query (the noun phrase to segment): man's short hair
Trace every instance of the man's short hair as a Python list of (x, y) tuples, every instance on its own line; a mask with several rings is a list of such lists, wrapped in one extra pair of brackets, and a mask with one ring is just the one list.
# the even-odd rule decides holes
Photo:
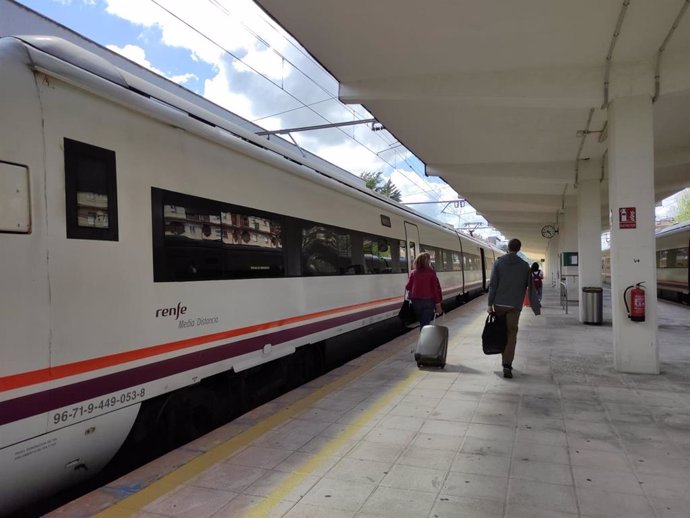
[(521, 242), (519, 239), (513, 238), (508, 243), (508, 248), (509, 252), (516, 252), (520, 251), (521, 247)]

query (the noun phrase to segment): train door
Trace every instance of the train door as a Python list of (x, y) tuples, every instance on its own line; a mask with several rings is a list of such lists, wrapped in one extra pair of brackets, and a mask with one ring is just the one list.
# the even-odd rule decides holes
[(487, 291), (487, 260), (486, 256), (485, 249), (480, 247), (481, 266), (482, 270), (482, 287), (483, 291)]
[(419, 230), (416, 224), (405, 221), (404, 223), (406, 246), (407, 257), (408, 273), (412, 271), (414, 260), (418, 252), (418, 248), (420, 240), (419, 234)]
[(463, 263), (464, 259), (463, 258), (463, 252), (462, 239), (459, 233), (458, 238), (460, 250), (459, 259), (462, 276), (462, 295), (464, 295), (466, 301), (468, 300), (468, 296), (466, 288), (465, 269)]

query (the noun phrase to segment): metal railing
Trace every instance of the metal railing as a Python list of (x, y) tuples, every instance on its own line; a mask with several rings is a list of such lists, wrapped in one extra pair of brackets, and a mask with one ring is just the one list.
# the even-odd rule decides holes
[(565, 314), (568, 314), (568, 303), (567, 288), (567, 284), (565, 281), (561, 281), (560, 284), (560, 302), (565, 311)]

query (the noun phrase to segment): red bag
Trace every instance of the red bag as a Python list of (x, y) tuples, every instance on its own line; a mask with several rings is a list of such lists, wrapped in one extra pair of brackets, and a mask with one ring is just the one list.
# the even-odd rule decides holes
[(530, 307), (529, 290), (526, 290), (525, 295), (523, 299), (523, 307)]

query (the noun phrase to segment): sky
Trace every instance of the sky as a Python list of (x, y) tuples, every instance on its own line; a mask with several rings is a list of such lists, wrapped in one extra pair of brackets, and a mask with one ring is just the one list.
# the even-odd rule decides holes
[[(337, 98), (338, 84), (302, 47), (250, 0), (18, 0), (22, 4), (235, 113), (269, 130), (318, 125), (373, 118), (362, 106), (341, 104)], [(457, 207), (453, 204), (419, 202), (456, 200), (461, 197), (439, 178), (425, 176), (423, 163), (407, 150), (387, 130), (373, 131), (370, 124), (359, 124), (355, 126), (291, 133), (298, 145), (356, 175), (366, 172), (382, 171), (384, 180), (390, 178), (402, 194), (402, 203), (415, 203), (414, 209), (440, 221), (456, 226), (479, 227), (475, 235), (496, 235), (491, 229), (481, 229), (487, 222), (475, 213), (471, 206)]]

